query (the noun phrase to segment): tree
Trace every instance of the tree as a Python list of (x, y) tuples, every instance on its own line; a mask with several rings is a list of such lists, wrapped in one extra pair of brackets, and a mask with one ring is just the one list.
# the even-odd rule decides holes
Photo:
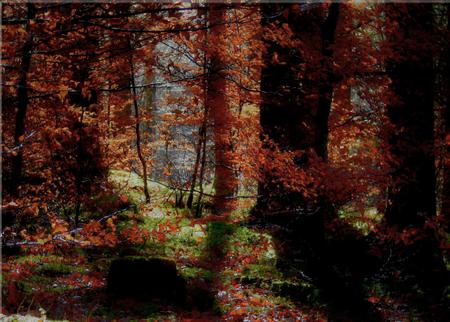
[[(387, 69), (391, 82), (391, 89), (395, 96), (392, 103), (388, 106), (389, 117), (394, 127), (390, 140), (391, 152), (393, 159), (393, 182), (389, 194), (390, 205), (387, 209), (385, 217), (390, 224), (405, 227), (411, 224), (417, 226), (422, 225), (426, 219), (435, 215), (435, 171), (433, 149), (433, 56), (431, 47), (425, 48), (419, 41), (425, 41), (432, 32), (432, 5), (409, 5), (407, 6), (391, 6), (392, 19), (398, 18), (399, 30), (393, 36), (392, 42), (397, 50), (388, 63)], [(408, 15), (400, 20), (397, 15), (403, 12)]]
[(444, 149), (442, 159), (443, 157), (443, 178), (442, 195), (441, 214), (448, 217), (450, 213), (450, 62), (449, 64), (450, 56), (450, 44), (448, 37), (450, 30), (450, 6), (446, 5), (446, 13), (447, 27), (443, 34), (448, 36), (443, 38), (444, 42), (442, 45), (444, 51), (441, 64), (443, 69), (442, 73), (443, 77), (442, 84), (443, 88), (441, 100), (443, 107), (443, 114), (444, 129), (443, 141)]
[(234, 174), (233, 163), (229, 155), (231, 151), (231, 131), (233, 127), (233, 119), (232, 112), (227, 101), (227, 86), (225, 77), (227, 65), (226, 36), (227, 38), (226, 25), (227, 12), (222, 4), (214, 3), (209, 3), (209, 16), (208, 18), (210, 30), (208, 37), (208, 50), (209, 64), (206, 101), (213, 125), (215, 165), (214, 184), (215, 193), (213, 209), (217, 214), (227, 214), (234, 209), (234, 201), (232, 197), (236, 190), (237, 185), (237, 181)]
[(388, 18), (397, 22), (398, 28), (390, 36), (391, 45), (394, 50), (387, 63), (387, 72), (391, 80), (390, 88), (394, 96), (387, 108), (388, 116), (393, 127), (389, 139), (392, 173), (392, 182), (389, 189), (388, 204), (385, 215), (387, 224), (394, 227), (399, 232), (413, 230), (421, 236), (400, 248), (398, 256), (404, 259), (403, 272), (413, 274), (420, 280), (422, 285), (433, 288), (430, 297), (440, 294), (440, 283), (446, 271), (434, 232), (427, 227), (426, 223), (433, 219), (436, 214), (436, 185), (434, 145), (434, 76), (433, 57), (435, 52), (433, 46), (429, 41), (433, 35), (433, 8), (431, 4), (392, 4), (387, 7)]
[(130, 54), (129, 58), (130, 72), (130, 81), (132, 96), (133, 103), (135, 116), (135, 122), (136, 144), (136, 148), (139, 159), (140, 160), (143, 172), (142, 175), (144, 190), (144, 194), (146, 202), (149, 203), (150, 201), (150, 195), (148, 189), (148, 177), (147, 164), (144, 156), (142, 152), (141, 141), (141, 128), (140, 130), (141, 123), (138, 102), (136, 86), (135, 79), (135, 69), (133, 61), (133, 54)]
[[(17, 95), (18, 99), (17, 110), (15, 121), (14, 143), (18, 147), (24, 139), (25, 134), (26, 116), (29, 102), (28, 73), (30, 69), (33, 47), (32, 21), (35, 17), (35, 5), (32, 3), (27, 3), (27, 19), (26, 28), (27, 38), (21, 50), (22, 54), (20, 66)], [(23, 151), (21, 147), (18, 151), (14, 157), (13, 155), (12, 164), (12, 192), (17, 194), (17, 189), (22, 180), (23, 164)]]
[[(261, 73), (261, 83), (262, 101), (260, 109), (260, 119), (263, 135), (268, 139), (266, 147), (269, 151), (269, 163), (279, 166), (275, 161), (281, 153), (291, 153), (290, 167), (297, 168), (294, 178), (295, 182), (288, 186), (282, 183), (283, 174), (269, 166), (265, 171), (259, 189), (258, 209), (270, 216), (272, 212), (275, 220), (279, 222), (284, 218), (283, 226), (287, 226), (292, 233), (306, 240), (322, 240), (324, 232), (324, 220), (327, 207), (317, 205), (324, 202), (324, 196), (317, 197), (317, 180), (304, 171), (317, 162), (327, 161), (328, 122), (333, 88), (331, 64), (333, 59), (333, 51), (332, 47), (339, 13), (339, 4), (331, 4), (327, 16), (323, 18), (323, 11), (318, 8), (311, 9), (307, 12), (302, 12), (302, 6), (296, 5), (263, 4), (262, 9), (262, 22), (268, 35), (266, 39), (265, 65)], [(319, 49), (314, 45), (319, 40), (323, 46)], [(314, 73), (318, 67), (320, 72)], [(268, 29), (276, 31), (269, 33)]]

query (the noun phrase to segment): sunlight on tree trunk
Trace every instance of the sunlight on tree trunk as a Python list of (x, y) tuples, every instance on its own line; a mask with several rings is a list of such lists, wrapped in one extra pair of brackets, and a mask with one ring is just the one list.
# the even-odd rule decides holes
[(231, 149), (231, 132), (233, 125), (233, 119), (232, 112), (227, 100), (227, 96), (226, 92), (227, 88), (226, 75), (227, 57), (223, 53), (226, 43), (226, 26), (227, 12), (221, 3), (209, 3), (209, 19), (210, 33), (208, 37), (209, 48), (210, 68), (208, 78), (208, 85), (206, 105), (210, 107), (211, 118), (213, 123), (214, 139), (215, 167), (214, 185), (215, 195), (213, 209), (216, 214), (229, 214), (235, 207), (235, 200), (232, 198), (238, 185), (234, 175), (233, 162), (230, 157)]

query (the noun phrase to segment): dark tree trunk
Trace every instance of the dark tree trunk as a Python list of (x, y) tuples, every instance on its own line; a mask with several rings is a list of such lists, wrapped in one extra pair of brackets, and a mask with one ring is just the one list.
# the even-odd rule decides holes
[[(314, 53), (305, 58), (297, 48), (288, 48), (266, 38), (267, 50), (264, 57), (265, 64), (261, 74), (262, 103), (260, 109), (260, 120), (263, 132), (279, 150), (299, 152), (293, 161), (297, 167), (307, 169), (318, 156), (323, 162), (327, 162), (328, 128), (328, 119), (331, 108), (335, 78), (332, 70), (335, 36), (341, 5), (333, 2), (326, 13), (321, 8), (311, 9), (307, 12), (299, 12), (297, 5), (266, 4), (262, 6), (263, 26), (275, 29), (270, 23), (278, 27), (287, 22), (294, 35), (292, 40), (301, 40), (303, 46)], [(278, 183), (276, 177), (270, 172), (262, 174), (264, 180), (259, 187), (259, 198), (253, 214), (255, 220), (271, 228), (280, 267), (295, 267), (310, 276), (325, 295), (340, 310), (345, 310), (355, 318), (368, 321), (376, 319), (376, 316), (368, 316), (369, 309), (364, 300), (362, 281), (367, 273), (359, 261), (368, 262), (365, 242), (356, 236), (351, 236), (343, 242), (330, 242), (325, 239), (325, 224), (327, 220), (334, 218), (335, 212), (330, 202), (319, 186), (317, 196), (305, 196)], [(321, 77), (316, 77), (319, 68)], [(272, 145), (267, 144), (266, 148), (270, 150)], [(317, 48), (318, 40), (322, 45)]]
[[(87, 31), (83, 31), (83, 38), (80, 42), (85, 52), (81, 55), (74, 55), (71, 62), (72, 78), (76, 81), (77, 85), (68, 92), (69, 104), (79, 107), (81, 111), (80, 117), (73, 120), (73, 130), (78, 136), (78, 138), (74, 153), (76, 164), (73, 175), (75, 180), (76, 197), (75, 202), (75, 226), (78, 227), (82, 208), (83, 199), (94, 192), (97, 186), (97, 180), (104, 178), (106, 171), (103, 161), (103, 157), (100, 145), (99, 129), (95, 125), (85, 122), (85, 116), (86, 112), (91, 112), (96, 116), (98, 112), (98, 91), (92, 87), (86, 88), (91, 80), (90, 71), (95, 62), (95, 57), (90, 54), (98, 46), (99, 42), (98, 35), (88, 33)], [(89, 10), (89, 3), (76, 9), (76, 15), (82, 15), (85, 10)], [(69, 14), (70, 10), (67, 8), (64, 14)]]
[[(305, 62), (294, 49), (283, 47), (277, 42), (266, 38), (266, 51), (263, 58), (265, 63), (261, 73), (261, 83), (262, 101), (260, 107), (260, 122), (262, 129), (262, 135), (267, 137), (272, 142), (282, 151), (304, 151), (314, 146), (314, 136), (308, 128), (308, 125), (314, 125), (313, 116), (311, 112), (314, 102), (305, 99), (305, 90), (300, 90), (297, 66)], [(285, 207), (291, 208), (292, 198), (289, 198), (290, 192), (274, 183), (271, 173), (263, 173), (263, 179), (259, 186), (259, 197), (257, 202), (256, 211), (264, 216), (271, 212), (277, 212)], [(290, 12), (291, 6), (286, 4), (263, 4), (261, 8), (263, 28), (270, 28), (270, 24), (274, 24), (279, 29), (283, 23), (288, 23), (294, 32), (306, 24), (300, 19), (296, 19), (296, 15)], [(304, 81), (301, 86), (305, 88), (311, 85)], [(286, 18), (282, 13), (286, 11), (290, 14)], [(265, 147), (270, 149), (269, 144)]]
[(332, 47), (335, 41), (335, 36), (339, 15), (340, 7), (338, 3), (331, 4), (327, 18), (321, 29), (322, 43), (322, 67), (324, 70), (324, 76), (319, 87), (319, 98), (317, 115), (316, 120), (316, 136), (315, 145), (317, 154), (325, 163), (328, 159), (328, 136), (329, 132), (328, 125), (328, 121), (331, 109), (333, 92), (333, 85), (334, 79), (332, 69), (332, 63), (334, 51)]
[[(389, 192), (389, 206), (386, 212), (386, 219), (389, 224), (404, 227), (410, 225), (419, 226), (423, 224), (426, 219), (435, 215), (436, 209), (434, 152), (433, 92), (434, 77), (433, 68), (433, 58), (431, 49), (420, 45), (419, 41), (426, 41), (426, 35), (430, 36), (432, 32), (432, 4), (417, 4), (406, 6), (409, 15), (403, 15), (398, 19), (399, 27), (399, 38), (393, 39), (393, 45), (399, 50), (387, 65), (387, 72), (392, 82), (391, 89), (396, 97), (388, 107), (388, 115), (393, 127), (390, 137), (390, 152), (394, 160), (392, 167), (392, 178), (393, 182)], [(395, 13), (399, 7), (392, 5), (390, 12)]]
[[(309, 156), (316, 155), (327, 161), (328, 117), (330, 112), (333, 92), (331, 65), (333, 57), (333, 46), (340, 5), (336, 3), (331, 5), (324, 20), (322, 9), (312, 9), (309, 13), (298, 12), (298, 6), (282, 4), (263, 4), (262, 9), (263, 17), (262, 21), (263, 27), (272, 27), (279, 28), (284, 24), (288, 24), (293, 33), (292, 41), (301, 40), (304, 45), (314, 48), (313, 44), (319, 40), (323, 44), (316, 52), (315, 57), (320, 57), (318, 62), (302, 56), (299, 48), (289, 48), (269, 39), (265, 39), (267, 50), (264, 57), (265, 64), (261, 73), (262, 102), (260, 108), (260, 121), (264, 135), (282, 151), (292, 151), (300, 153), (293, 162), (299, 167), (307, 167)], [(263, 173), (263, 180), (259, 185), (259, 196), (255, 212), (259, 217), (269, 217), (274, 214), (274, 219), (283, 226), (289, 227), (293, 234), (308, 240), (317, 242), (323, 239), (325, 214), (330, 208), (322, 198), (306, 198), (277, 183), (271, 173)], [(317, 79), (312, 75), (316, 68), (320, 68), (324, 71), (322, 79)]]
[(396, 51), (387, 65), (387, 71), (391, 81), (391, 89), (395, 97), (387, 108), (388, 115), (393, 127), (390, 137), (390, 151), (392, 159), (392, 183), (388, 195), (389, 200), (385, 218), (388, 225), (402, 231), (406, 228), (418, 230), (420, 238), (409, 244), (401, 244), (396, 247), (396, 257), (403, 259), (399, 268), (404, 274), (399, 280), (408, 280), (407, 276), (414, 276), (420, 285), (426, 289), (428, 301), (435, 302), (441, 296), (447, 275), (440, 248), (434, 232), (425, 226), (426, 221), (436, 215), (436, 180), (434, 146), (434, 78), (432, 39), (433, 33), (433, 11), (432, 4), (393, 4), (388, 6), (388, 14), (391, 19), (397, 20), (399, 30), (391, 39), (392, 45)]
[[(29, 101), (28, 96), (28, 73), (30, 68), (33, 46), (33, 37), (31, 30), (30, 21), (35, 18), (35, 8), (33, 3), (27, 3), (27, 19), (26, 32), (28, 33), (27, 38), (22, 49), (21, 67), (18, 84), (18, 108), (16, 114), (14, 140), (15, 146), (19, 146), (21, 144), (25, 134), (26, 115)], [(22, 179), (23, 165), (23, 149), (22, 147), (17, 150), (17, 154), (12, 159), (12, 191), (15, 195)]]
[[(445, 64), (443, 84), (444, 94), (443, 92), (444, 110), (444, 128), (445, 126), (444, 138), (443, 173), (442, 200), (441, 209), (441, 215), (447, 216), (448, 221), (450, 218), (450, 42), (447, 38), (445, 45), (444, 64)], [(447, 35), (450, 35), (450, 5), (447, 5)]]

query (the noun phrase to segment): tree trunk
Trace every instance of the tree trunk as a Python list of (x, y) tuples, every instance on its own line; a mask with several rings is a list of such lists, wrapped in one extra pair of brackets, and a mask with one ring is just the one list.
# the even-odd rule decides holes
[(398, 50), (387, 64), (387, 71), (391, 81), (391, 90), (396, 96), (387, 108), (389, 118), (393, 127), (390, 137), (390, 151), (393, 161), (391, 165), (392, 171), (392, 182), (388, 195), (389, 201), (385, 216), (387, 224), (401, 231), (406, 228), (414, 228), (420, 238), (409, 244), (399, 244), (396, 248), (396, 257), (401, 258), (402, 262), (398, 268), (404, 275), (401, 280), (407, 279), (407, 276), (414, 276), (427, 293), (427, 300), (434, 303), (443, 293), (443, 281), (447, 275), (440, 248), (434, 231), (426, 227), (426, 221), (436, 215), (436, 181), (434, 147), (434, 77), (433, 52), (429, 41), (433, 34), (433, 11), (432, 4), (393, 4), (388, 7), (390, 18), (398, 21), (399, 30), (391, 39), (393, 48)]
[(202, 207), (201, 203), (203, 195), (203, 183), (206, 164), (206, 145), (207, 141), (206, 134), (206, 130), (201, 134), (203, 135), (202, 144), (202, 152), (200, 169), (199, 180), (199, 190), (200, 188), (199, 195), (197, 200), (196, 213), (196, 217), (200, 217), (201, 215)]
[[(332, 3), (325, 17), (321, 9), (307, 13), (299, 12), (297, 5), (266, 4), (262, 6), (263, 26), (275, 30), (287, 23), (294, 35), (292, 41), (301, 40), (302, 46), (306, 46), (310, 56), (302, 57), (300, 50), (280, 45), (279, 41), (265, 40), (267, 50), (264, 57), (265, 65), (261, 73), (261, 82), (262, 100), (260, 110), (260, 120), (263, 132), (272, 142), (266, 145), (269, 157), (278, 150), (271, 151), (273, 142), (279, 150), (296, 152), (293, 162), (300, 169), (307, 169), (319, 157), (323, 162), (327, 162), (328, 120), (331, 108), (334, 85), (332, 69), (335, 34), (341, 5), (337, 3)], [(328, 241), (325, 237), (325, 224), (327, 219), (334, 218), (335, 210), (320, 186), (317, 190), (318, 194), (304, 195), (277, 181), (279, 174), (270, 170), (262, 175), (264, 181), (259, 184), (259, 197), (252, 218), (270, 228), (277, 254), (277, 266), (289, 269), (294, 267), (312, 278), (316, 286), (321, 288), (324, 295), (341, 310), (347, 310), (360, 317), (354, 320), (367, 320), (368, 307), (364, 300), (363, 279), (366, 272), (362, 272), (357, 262), (366, 260), (365, 244), (352, 236), (346, 236), (345, 242), (336, 240)], [(331, 231), (330, 238), (339, 233), (341, 238), (344, 232)], [(316, 42), (321, 40), (321, 46), (317, 49)], [(317, 79), (318, 69), (321, 76)]]
[(135, 120), (136, 146), (138, 157), (141, 163), (143, 171), (143, 183), (145, 199), (146, 203), (150, 203), (150, 195), (148, 189), (148, 181), (147, 165), (144, 157), (142, 153), (141, 141), (140, 118), (139, 108), (137, 98), (136, 84), (134, 79), (135, 75), (133, 62), (132, 55), (129, 57), (130, 71), (130, 80), (132, 91), (132, 97), (135, 115)]
[[(443, 167), (443, 181), (442, 192), (441, 215), (447, 216), (447, 220), (450, 219), (450, 48), (449, 41), (447, 38), (446, 43), (446, 47), (444, 56), (445, 72), (443, 81), (444, 83), (443, 88), (445, 92), (443, 94), (443, 100), (445, 105), (443, 114), (444, 118), (444, 125), (445, 129), (444, 136), (444, 144)], [(450, 33), (450, 6), (447, 4), (447, 28), (448, 36)]]
[(203, 143), (203, 137), (204, 125), (203, 123), (200, 127), (198, 135), (198, 139), (196, 147), (196, 157), (194, 165), (194, 168), (192, 176), (189, 194), (186, 205), (188, 209), (192, 208), (193, 198), (199, 169), (201, 157), (201, 150)]
[[(326, 161), (327, 157), (328, 127), (328, 118), (331, 107), (333, 89), (331, 67), (333, 52), (332, 48), (339, 12), (339, 3), (331, 4), (325, 21), (317, 10), (307, 14), (298, 12), (296, 5), (266, 4), (262, 5), (263, 27), (272, 29), (279, 28), (284, 24), (288, 24), (293, 33), (292, 41), (301, 40), (304, 46), (309, 46), (314, 50), (313, 44), (320, 38), (322, 42), (321, 49), (317, 50), (315, 57), (321, 57), (319, 65), (325, 76), (318, 80), (314, 78), (312, 69), (317, 68), (311, 58), (304, 58), (296, 48), (288, 48), (270, 39), (265, 40), (267, 49), (264, 58), (265, 64), (261, 73), (262, 102), (260, 108), (260, 121), (263, 132), (280, 150), (297, 152), (299, 156), (293, 160), (299, 168), (307, 168), (310, 156), (315, 155)], [(324, 231), (324, 217), (327, 210), (321, 197), (315, 198), (307, 198), (279, 184), (270, 172), (263, 174), (263, 180), (259, 185), (259, 197), (254, 213), (264, 217), (276, 214), (273, 218), (279, 224), (286, 227), (294, 234), (308, 240), (322, 240)], [(268, 144), (266, 148), (271, 149)]]
[[(16, 114), (15, 125), (14, 142), (15, 146), (19, 146), (24, 137), (25, 133), (26, 114), (27, 112), (29, 99), (28, 98), (28, 73), (30, 68), (33, 46), (33, 38), (31, 31), (30, 21), (35, 18), (35, 7), (33, 3), (27, 3), (27, 20), (26, 31), (28, 35), (26, 40), (22, 49), (21, 67), (18, 84), (18, 109)], [(17, 189), (20, 184), (22, 179), (23, 163), (23, 146), (17, 150), (17, 154), (12, 159), (12, 193), (14, 194), (18, 193)]]
[(328, 159), (328, 136), (329, 132), (328, 125), (328, 121), (332, 103), (334, 77), (332, 73), (332, 62), (334, 51), (332, 47), (334, 44), (337, 25), (340, 7), (338, 3), (331, 4), (327, 18), (321, 29), (322, 43), (322, 67), (324, 70), (324, 76), (320, 83), (318, 108), (316, 120), (316, 139), (315, 143), (317, 154), (325, 163)]
[[(410, 225), (421, 226), (426, 219), (435, 215), (436, 210), (434, 150), (433, 91), (434, 78), (433, 67), (433, 58), (431, 50), (419, 45), (419, 41), (425, 41), (425, 35), (432, 35), (432, 9), (431, 4), (415, 4), (406, 6), (409, 15), (399, 17), (399, 38), (393, 39), (393, 44), (399, 51), (393, 59), (387, 63), (387, 71), (391, 81), (391, 89), (396, 97), (387, 109), (389, 118), (394, 128), (390, 136), (390, 152), (394, 160), (392, 164), (392, 185), (389, 192), (389, 205), (386, 212), (386, 220), (391, 225), (397, 225), (402, 228)], [(397, 6), (392, 4), (391, 9), (392, 15), (396, 13)]]
[[(201, 195), (203, 192), (203, 182), (204, 168), (206, 160), (206, 138), (208, 124), (209, 114), (209, 106), (207, 105), (208, 91), (208, 82), (209, 78), (205, 76), (203, 79), (203, 93), (204, 97), (203, 118), (202, 123), (199, 129), (199, 133), (198, 142), (196, 148), (196, 157), (192, 179), (191, 184), (190, 191), (187, 202), (187, 207), (191, 208), (192, 206), (196, 181), (198, 173), (200, 166), (200, 187)], [(207, 65), (207, 54), (208, 53), (204, 52), (203, 61), (203, 70), (205, 75), (207, 75), (208, 66)], [(200, 206), (201, 196), (198, 196), (198, 203), (196, 209), (196, 216), (199, 217)], [(205, 17), (204, 22), (206, 27), (208, 26), (207, 13), (205, 11)], [(208, 38), (206, 29), (205, 34), (205, 41), (207, 42)]]
[[(72, 77), (76, 82), (76, 86), (70, 90), (68, 94), (69, 104), (81, 108), (81, 115), (72, 120), (73, 131), (78, 137), (77, 143), (74, 151), (72, 152), (76, 161), (76, 165), (73, 170), (76, 194), (75, 203), (75, 226), (78, 227), (82, 210), (83, 196), (89, 196), (95, 193), (95, 189), (98, 185), (94, 180), (104, 178), (106, 173), (106, 169), (103, 163), (103, 157), (100, 145), (99, 130), (96, 124), (86, 122), (84, 117), (86, 112), (92, 112), (97, 116), (98, 91), (89, 84), (90, 80), (90, 69), (95, 63), (95, 58), (87, 54), (99, 45), (99, 39), (97, 35), (82, 31), (83, 39), (79, 41), (83, 46), (84, 53), (81, 55), (74, 55), (71, 61), (71, 67)], [(88, 5), (77, 8), (76, 14), (79, 15), (90, 6)], [(90, 85), (88, 89), (89, 94), (85, 94), (85, 86)]]
[(213, 126), (215, 162), (215, 174), (214, 181), (215, 197), (213, 201), (213, 211), (217, 214), (229, 214), (235, 207), (235, 202), (233, 198), (237, 185), (237, 181), (234, 175), (233, 162), (230, 156), (231, 148), (231, 131), (233, 124), (233, 114), (227, 101), (226, 92), (226, 88), (225, 69), (227, 68), (226, 59), (222, 53), (226, 44), (226, 11), (222, 4), (218, 3), (209, 3), (209, 15), (208, 20), (210, 28), (210, 33), (207, 40), (211, 44), (208, 48), (208, 54), (210, 61), (210, 68), (208, 76), (208, 86), (206, 104), (210, 110)]

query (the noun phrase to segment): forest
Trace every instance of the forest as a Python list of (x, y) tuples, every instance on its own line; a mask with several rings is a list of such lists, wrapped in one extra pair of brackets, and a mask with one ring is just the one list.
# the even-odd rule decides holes
[(421, 2), (361, 1), (110, 1), (1, 1), (1, 309), (1, 321), (448, 321), (450, 314), (450, 104), (450, 6), (447, 1)]

